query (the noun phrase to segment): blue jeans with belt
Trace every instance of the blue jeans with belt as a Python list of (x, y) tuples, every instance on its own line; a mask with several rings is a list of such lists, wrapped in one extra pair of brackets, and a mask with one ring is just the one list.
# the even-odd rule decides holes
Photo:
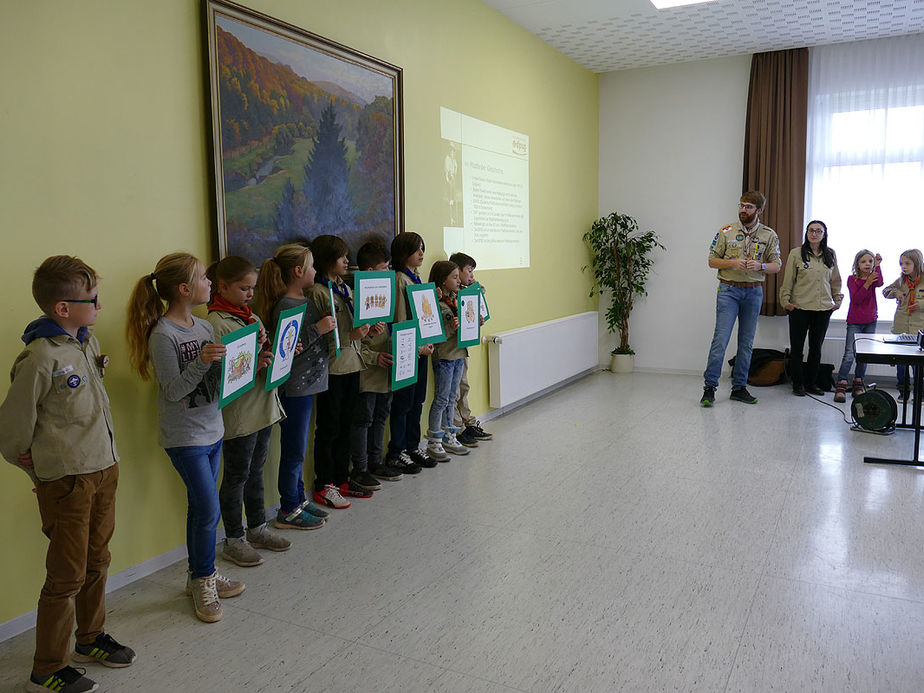
[(726, 350), (736, 319), (738, 323), (737, 352), (732, 377), (732, 390), (746, 387), (754, 339), (763, 296), (763, 287), (759, 285), (755, 287), (743, 287), (720, 283), (717, 290), (715, 330), (709, 352), (707, 365), (704, 375), (704, 386), (710, 388), (717, 388)]

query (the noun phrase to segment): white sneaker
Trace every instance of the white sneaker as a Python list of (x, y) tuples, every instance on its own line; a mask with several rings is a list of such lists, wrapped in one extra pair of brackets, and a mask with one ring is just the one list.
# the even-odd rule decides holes
[(429, 457), (438, 462), (445, 462), (450, 460), (449, 456), (444, 449), (443, 444), (438, 440), (429, 440), (426, 448), (426, 452)]
[(316, 502), (325, 504), (331, 507), (339, 509), (344, 509), (351, 506), (351, 502), (346, 500), (341, 494), (338, 488), (332, 484), (327, 484), (322, 491), (315, 491), (314, 498)]
[(457, 439), (454, 433), (446, 432), (443, 440), (442, 447), (448, 452), (457, 455), (466, 455), (470, 453), (469, 449), (460, 443)]
[(222, 609), (216, 587), (217, 572), (209, 576), (187, 580), (187, 593), (192, 596), (196, 616), (204, 622), (213, 623), (222, 619)]

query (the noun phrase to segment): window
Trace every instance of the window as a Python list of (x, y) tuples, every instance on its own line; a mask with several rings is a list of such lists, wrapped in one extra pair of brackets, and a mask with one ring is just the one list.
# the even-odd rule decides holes
[[(829, 244), (837, 253), (846, 296), (846, 283), (856, 252), (865, 247), (882, 255), (883, 280), (888, 284), (899, 276), (899, 253), (908, 248), (924, 248), (924, 69), (924, 34), (904, 37), (813, 48), (810, 55), (808, 134), (806, 186), (806, 219), (822, 219), (829, 227)], [(894, 306), (879, 294), (880, 320), (890, 320)], [(834, 317), (846, 319), (847, 298)]]

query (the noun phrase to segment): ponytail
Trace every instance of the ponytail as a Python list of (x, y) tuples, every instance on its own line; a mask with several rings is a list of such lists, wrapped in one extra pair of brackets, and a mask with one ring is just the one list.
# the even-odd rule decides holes
[(296, 243), (291, 243), (279, 247), (273, 256), (264, 262), (259, 272), (257, 288), (257, 314), (266, 326), (272, 325), (272, 312), (275, 305), (278, 301), (288, 290), (288, 285), (294, 277), (294, 269), (301, 266), (304, 272), (311, 266), (313, 260), (311, 250), (306, 246)]

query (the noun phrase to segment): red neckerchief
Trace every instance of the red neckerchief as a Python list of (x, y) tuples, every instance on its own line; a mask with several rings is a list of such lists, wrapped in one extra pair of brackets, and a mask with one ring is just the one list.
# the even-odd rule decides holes
[(448, 294), (443, 294), (440, 299), (440, 300), (452, 310), (452, 313), (455, 317), (458, 313), (456, 294), (452, 294), (452, 296), (446, 295)]
[(905, 276), (905, 280), (910, 290), (910, 295), (908, 307), (909, 307), (909, 313), (911, 312), (910, 310), (911, 306), (915, 304), (916, 300), (915, 288), (920, 282), (921, 278), (919, 275), (913, 282), (909, 277)]
[(212, 300), (208, 305), (208, 312), (220, 311), (228, 313), (240, 319), (246, 324), (250, 324), (256, 321), (256, 317), (253, 314), (250, 306), (237, 306), (224, 299), (220, 294), (216, 294)]

